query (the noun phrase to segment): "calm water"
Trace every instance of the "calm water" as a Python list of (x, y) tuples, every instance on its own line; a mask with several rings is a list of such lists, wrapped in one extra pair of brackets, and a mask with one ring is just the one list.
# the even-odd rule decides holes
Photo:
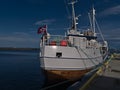
[(39, 57), (39, 51), (0, 51), (0, 90), (40, 90), (41, 86), (42, 87), (44, 82), (44, 78), (45, 78), (40, 68)]

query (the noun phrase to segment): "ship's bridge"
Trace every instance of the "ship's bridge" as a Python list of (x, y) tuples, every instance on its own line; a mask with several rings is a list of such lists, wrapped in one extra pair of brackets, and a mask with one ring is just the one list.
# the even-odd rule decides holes
[(81, 37), (86, 37), (88, 39), (86, 40), (97, 39), (97, 38), (98, 37), (94, 36), (82, 35), (77, 35), (69, 34), (68, 36)]

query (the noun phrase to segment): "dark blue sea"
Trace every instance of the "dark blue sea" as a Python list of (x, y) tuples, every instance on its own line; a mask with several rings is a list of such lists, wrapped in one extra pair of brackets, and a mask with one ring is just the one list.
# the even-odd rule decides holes
[(43, 73), (40, 67), (39, 55), (39, 51), (37, 50), (24, 50), (20, 51), (12, 50), (3, 50), (1, 51), (0, 52), (0, 90), (41, 90), (39, 89), (43, 86), (45, 78)]

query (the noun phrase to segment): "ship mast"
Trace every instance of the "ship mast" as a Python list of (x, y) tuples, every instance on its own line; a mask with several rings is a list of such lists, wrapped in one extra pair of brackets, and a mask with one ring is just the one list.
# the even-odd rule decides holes
[(94, 36), (96, 36), (95, 31), (95, 10), (93, 6), (92, 13), (92, 27), (94, 34)]
[(76, 23), (77, 25), (76, 19), (77, 19), (75, 15), (75, 12), (74, 5), (77, 1), (72, 0), (72, 2), (70, 3), (72, 6), (72, 29), (76, 31), (77, 31), (77, 28)]

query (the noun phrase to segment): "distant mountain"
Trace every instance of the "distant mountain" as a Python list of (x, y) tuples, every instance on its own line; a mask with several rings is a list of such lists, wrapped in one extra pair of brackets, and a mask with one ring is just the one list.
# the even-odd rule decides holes
[(39, 48), (19, 48), (7, 47), (0, 47), (0, 50), (39, 50)]

